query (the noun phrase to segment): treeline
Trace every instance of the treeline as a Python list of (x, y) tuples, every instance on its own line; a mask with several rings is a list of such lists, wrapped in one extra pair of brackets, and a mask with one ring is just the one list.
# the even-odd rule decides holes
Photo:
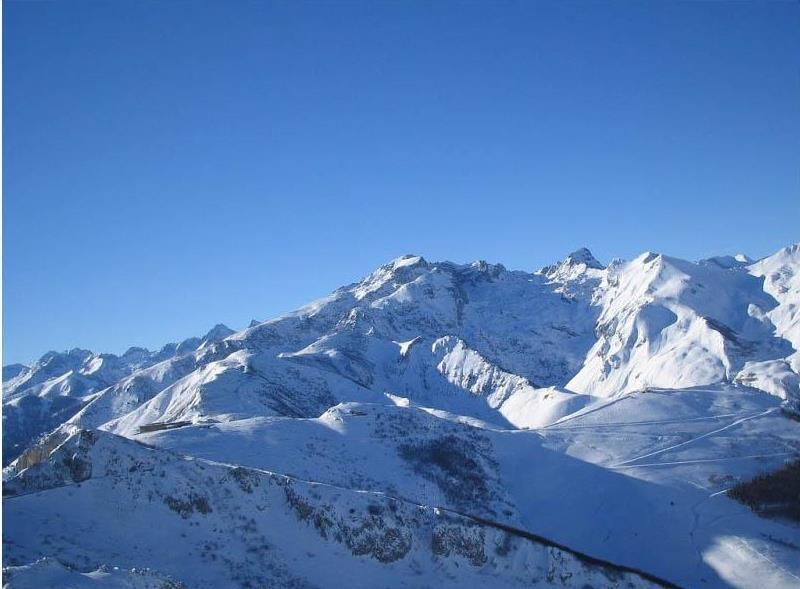
[(727, 492), (729, 496), (747, 505), (755, 512), (765, 516), (784, 517), (800, 521), (800, 459), (795, 459), (785, 465), (780, 469), (771, 473), (758, 475), (750, 481), (742, 482)]

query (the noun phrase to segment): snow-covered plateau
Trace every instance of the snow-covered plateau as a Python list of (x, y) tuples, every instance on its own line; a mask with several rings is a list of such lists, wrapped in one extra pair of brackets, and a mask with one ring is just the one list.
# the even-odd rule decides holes
[(755, 262), (740, 254), (691, 262), (654, 253), (604, 266), (585, 248), (533, 274), (481, 261), (463, 265), (406, 255), (292, 313), (236, 331), (218, 324), (207, 333), (154, 351), (133, 347), (120, 356), (78, 349), (48, 353), (30, 366), (17, 364), (3, 367), (3, 585), (10, 588), (54, 587), (155, 589), (364, 587), (769, 588), (800, 588), (800, 524), (788, 517), (763, 517), (727, 495), (733, 487), (800, 457), (800, 243)]

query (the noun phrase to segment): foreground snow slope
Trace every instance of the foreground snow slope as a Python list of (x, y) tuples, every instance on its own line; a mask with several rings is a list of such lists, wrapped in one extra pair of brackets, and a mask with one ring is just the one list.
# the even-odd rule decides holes
[[(76, 584), (183, 583), (187, 586), (332, 586), (328, 570), (352, 586), (490, 585), (495, 586), (643, 586), (660, 581), (635, 573), (640, 570), (684, 587), (793, 587), (800, 583), (800, 533), (792, 523), (762, 520), (724, 495), (732, 485), (800, 454), (799, 423), (791, 418), (800, 398), (798, 322), (800, 249), (794, 245), (760, 261), (724, 256), (694, 263), (650, 253), (605, 267), (584, 248), (533, 274), (483, 262), (461, 265), (405, 255), (294, 313), (235, 332), (219, 324), (207, 334), (152, 352), (135, 347), (119, 357), (80, 350), (48, 354), (31, 366), (4, 367), (4, 457), (6, 486), (4, 543), (12, 565), (9, 586), (26, 587), (51, 576)], [(181, 545), (179, 559), (166, 559), (164, 546)]]
[[(538, 431), (496, 430), (446, 413), (413, 407), (349, 404), (334, 407), (318, 419), (265, 418), (145, 433), (136, 439), (180, 453), (298, 476), (344, 487), (380, 491), (421, 503), (464, 511), (520, 527), (613, 562), (645, 569), (683, 586), (727, 587), (719, 569), (704, 562), (705, 556), (714, 552), (718, 534), (737, 538), (770, 554), (776, 567), (775, 586), (793, 586), (792, 575), (800, 573), (796, 551), (763, 541), (766, 536), (792, 543), (798, 532), (780, 523), (763, 521), (717, 492), (800, 451), (800, 427), (782, 414), (776, 398), (754, 391), (733, 389), (716, 391), (672, 391), (650, 394), (654, 403), (635, 400), (630, 404), (617, 402)], [(758, 556), (746, 559), (752, 570), (765, 575)], [(680, 451), (687, 454), (683, 471), (672, 465)], [(670, 545), (669, 559), (659, 548)], [(681, 442), (681, 449), (665, 450)], [(711, 525), (720, 517), (725, 525)]]
[[(246, 478), (245, 473), (281, 473), (294, 483), (336, 490), (336, 514), (368, 509), (349, 496), (388, 498), (430, 510), (449, 510), (525, 531), (614, 564), (647, 571), (681, 586), (731, 587), (730, 558), (742, 565), (737, 586), (754, 586), (764, 578), (774, 587), (793, 587), (799, 573), (796, 528), (758, 518), (742, 506), (715, 492), (720, 481), (709, 475), (705, 490), (677, 475), (630, 476), (627, 444), (620, 443), (612, 467), (571, 458), (560, 446), (593, 446), (591, 420), (616, 406), (616, 418), (622, 423), (668, 427), (656, 409), (646, 419), (640, 406), (619, 412), (624, 403), (619, 402), (538, 432), (485, 429), (486, 424), (412, 406), (349, 403), (332, 408), (318, 419), (258, 418), (162, 430), (137, 436), (147, 447), (109, 434), (76, 430), (55, 438), (43, 452), (26, 454), (7, 474), (6, 491), (15, 494), (5, 502), (7, 525), (15, 531), (5, 550), (17, 563), (29, 562), (57, 551), (60, 558), (84, 571), (109, 562), (125, 568), (147, 566), (195, 586), (203, 586), (195, 574), (223, 583), (224, 572), (206, 571), (187, 554), (171, 567), (154, 556), (163, 540), (137, 529), (158, 520), (161, 535), (165, 517), (147, 509), (174, 509), (204, 518), (215, 510), (222, 518), (237, 520), (230, 512), (233, 492), (222, 482), (225, 476)], [(742, 411), (778, 421), (762, 426), (778, 436), (763, 440), (760, 450), (769, 458), (800, 442), (791, 420), (776, 414), (777, 403), (765, 394), (737, 391), (741, 395), (756, 395)], [(669, 400), (676, 433), (699, 422), (697, 391), (672, 391)], [(696, 464), (720, 458), (726, 446), (703, 449), (709, 435), (727, 425), (715, 423), (704, 433), (695, 432), (684, 448), (697, 444)], [(635, 446), (635, 455), (666, 455), (673, 442), (656, 435)], [(286, 566), (284, 550), (292, 535), (291, 519), (270, 544), (271, 555)], [(742, 421), (722, 402), (708, 420)], [(102, 538), (119, 533), (132, 536), (109, 553)], [(393, 523), (403, 537), (415, 538), (415, 519)], [(405, 574), (392, 567), (382, 573), (390, 586), (401, 586)], [(488, 575), (482, 556), (478, 567), (459, 581), (474, 585), (473, 574)], [(211, 535), (214, 543), (240, 529), (233, 525)], [(222, 462), (239, 474), (212, 475)], [(191, 480), (175, 483), (176, 472), (185, 477), (185, 468), (191, 468)], [(413, 545), (430, 546), (430, 529)], [(261, 511), (257, 503), (245, 500), (240, 509)], [(277, 515), (270, 510), (263, 525), (277, 525)], [(197, 541), (208, 542), (210, 530), (203, 528)], [(501, 566), (497, 583), (513, 572)], [(538, 578), (527, 567), (521, 579)], [(636, 465), (646, 470), (655, 457)], [(379, 540), (369, 537), (366, 544), (373, 548)], [(346, 553), (336, 552), (340, 568)], [(722, 460), (737, 462), (730, 452)], [(264, 562), (254, 569), (264, 575)], [(732, 469), (728, 483), (740, 470)], [(685, 404), (674, 401), (686, 394)]]
[(330, 587), (334, 570), (337, 586), (360, 587), (391, 586), (473, 586), (486, 583), (498, 587), (653, 587), (661, 585), (651, 579), (466, 516), (422, 506), (378, 492), (366, 493), (245, 468), (180, 457), (108, 434), (77, 430), (67, 437), (44, 462), (33, 464), (7, 484), (6, 525), (15, 528), (14, 542), (6, 545), (7, 560), (12, 563), (34, 561), (55, 545), (61, 561), (74, 570), (95, 570), (100, 563), (112, 561), (131, 569), (144, 560), (155, 569), (192, 587), (249, 586)]

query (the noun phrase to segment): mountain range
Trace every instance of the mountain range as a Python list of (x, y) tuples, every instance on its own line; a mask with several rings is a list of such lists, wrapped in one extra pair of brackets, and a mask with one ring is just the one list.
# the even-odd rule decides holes
[(395, 259), (365, 277), (287, 315), (236, 331), (218, 324), (206, 334), (151, 351), (133, 347), (120, 356), (79, 349), (47, 353), (34, 364), (3, 366), (4, 583), (11, 587), (476, 587), (800, 587), (800, 526), (784, 517), (763, 517), (726, 495), (731, 488), (800, 455), (800, 243), (756, 261), (742, 255), (688, 261), (650, 252), (604, 266), (585, 247), (536, 272), (513, 271), (498, 264), (433, 262), (412, 254)]

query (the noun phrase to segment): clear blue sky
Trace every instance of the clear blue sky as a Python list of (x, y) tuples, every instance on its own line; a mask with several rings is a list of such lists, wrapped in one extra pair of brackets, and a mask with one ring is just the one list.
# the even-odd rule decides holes
[(252, 318), (267, 319), (358, 278), (389, 259), (408, 252), (462, 262), (481, 258), (532, 271), (585, 244), (604, 260), (652, 250), (688, 258), (741, 251), (760, 257), (800, 238), (800, 5), (796, 2), (314, 2), (26, 2), (4, 1), (4, 206), (3, 227), (4, 363), (32, 360), (47, 350), (78, 346), (119, 353), (132, 344), (151, 347), (203, 332), (220, 320), (238, 329)]

